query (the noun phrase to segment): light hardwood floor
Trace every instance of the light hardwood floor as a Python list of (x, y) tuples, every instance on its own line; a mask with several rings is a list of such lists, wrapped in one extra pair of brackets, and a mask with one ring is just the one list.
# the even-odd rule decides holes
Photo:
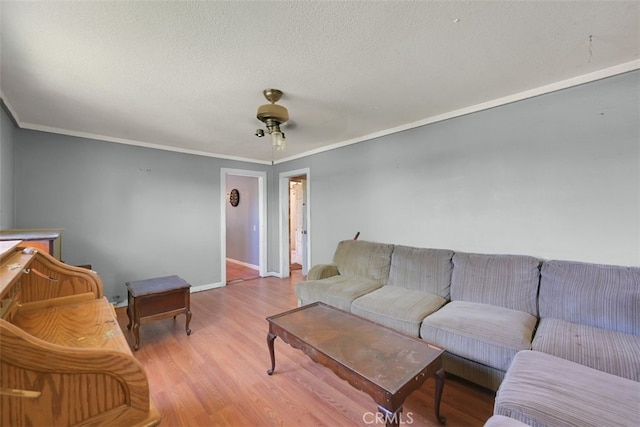
[[(266, 341), (268, 326), (267, 317), (297, 306), (293, 285), (301, 279), (300, 272), (293, 272), (292, 279), (263, 278), (234, 283), (225, 287), (191, 294), (192, 321), (190, 337), (185, 334), (185, 316), (142, 324), (140, 330), (140, 350), (133, 354), (146, 367), (152, 395), (162, 416), (162, 426), (383, 426), (382, 422), (376, 420), (376, 405), (369, 396), (357, 390), (325, 368), (314, 363), (303, 353), (276, 339), (276, 370), (272, 377), (266, 374), (270, 361)], [(447, 426), (481, 426), (492, 414), (494, 393), (449, 376), (445, 386), (440, 412), (447, 417)], [(433, 411), (434, 381), (430, 379), (405, 401), (401, 426), (437, 426)], [(134, 342), (131, 332), (126, 329), (127, 321), (126, 309), (117, 309), (119, 322), (130, 345)]]
[(234, 262), (227, 261), (226, 266), (227, 284), (242, 281), (254, 279), (259, 277), (259, 274), (258, 270), (250, 268)]

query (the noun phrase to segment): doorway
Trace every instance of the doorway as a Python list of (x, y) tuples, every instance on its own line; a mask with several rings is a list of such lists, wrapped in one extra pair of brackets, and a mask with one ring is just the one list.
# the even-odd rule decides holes
[(306, 215), (304, 211), (305, 204), (306, 182), (306, 176), (298, 176), (289, 179), (289, 252), (289, 260), (290, 272), (294, 270), (302, 270), (306, 253)]
[(309, 232), (310, 226), (310, 199), (309, 168), (280, 174), (280, 199), (281, 203), (280, 234), (281, 261), (280, 266), (281, 277), (285, 278), (290, 276), (292, 270), (301, 270), (302, 276), (307, 274), (310, 262), (310, 236)]
[[(222, 285), (227, 285), (227, 264), (229, 259), (242, 258), (239, 262), (240, 266), (255, 268), (261, 278), (266, 275), (266, 209), (265, 205), (266, 183), (266, 172), (222, 168), (221, 173), (221, 198), (221, 281)], [(236, 220), (241, 216), (247, 220), (239, 224)], [(236, 227), (234, 232), (228, 232), (229, 226)], [(241, 227), (239, 233), (237, 227)]]

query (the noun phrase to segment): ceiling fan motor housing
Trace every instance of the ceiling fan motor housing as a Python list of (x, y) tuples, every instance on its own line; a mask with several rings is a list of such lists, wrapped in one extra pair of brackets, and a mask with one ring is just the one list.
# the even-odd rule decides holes
[(285, 123), (289, 118), (288, 112), (286, 108), (282, 106), (274, 104), (266, 104), (259, 107), (258, 106), (257, 117), (261, 122), (267, 123), (269, 121), (277, 122), (279, 124)]

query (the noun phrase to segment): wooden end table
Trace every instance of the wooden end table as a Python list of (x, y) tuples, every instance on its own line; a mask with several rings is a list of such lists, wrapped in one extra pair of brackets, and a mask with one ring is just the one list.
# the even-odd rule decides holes
[(163, 319), (171, 316), (175, 319), (178, 314), (186, 314), (186, 332), (188, 336), (192, 333), (189, 327), (192, 315), (190, 308), (190, 284), (178, 276), (174, 275), (137, 281), (127, 282), (128, 298), (127, 314), (129, 319), (127, 327), (130, 331), (132, 327), (135, 340), (134, 350), (138, 350), (140, 341), (139, 330), (141, 322), (145, 322)]
[(370, 395), (378, 405), (388, 427), (397, 427), (401, 422), (402, 405), (407, 397), (422, 385), (428, 377), (434, 376), (436, 381), (435, 406), (435, 417), (443, 425), (447, 419), (440, 415), (440, 405), (445, 377), (442, 365), (442, 355), (445, 350), (418, 338), (412, 337), (320, 302), (316, 302), (267, 318), (269, 329), (267, 341), (271, 359), (271, 368), (266, 372), (271, 376), (275, 368), (274, 339), (278, 337), (295, 348), (300, 349), (315, 362), (323, 365), (356, 388)]

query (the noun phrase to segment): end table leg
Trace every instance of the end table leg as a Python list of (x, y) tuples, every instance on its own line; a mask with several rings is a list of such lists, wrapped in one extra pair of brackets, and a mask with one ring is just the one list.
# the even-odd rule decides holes
[(185, 328), (186, 330), (186, 334), (189, 336), (191, 334), (191, 330), (189, 327), (190, 322), (192, 317), (192, 313), (190, 309), (188, 308), (187, 307), (186, 314), (186, 324)]
[(269, 350), (271, 361), (271, 367), (272, 368), (267, 371), (268, 375), (272, 375), (274, 371), (275, 367), (275, 360), (274, 345), (274, 341), (277, 336), (277, 335), (271, 332), (269, 332), (267, 336), (267, 342)]
[(127, 330), (131, 330), (133, 316), (132, 313), (132, 308), (133, 304), (131, 296), (129, 292), (128, 293), (128, 300), (126, 312), (129, 320), (127, 326)]
[(440, 424), (446, 424), (446, 417), (440, 415), (440, 406), (442, 394), (444, 386), (445, 378), (445, 371), (441, 367), (435, 374), (436, 387), (435, 394), (435, 400), (434, 404), (435, 410), (435, 414), (436, 418)]
[(140, 323), (138, 322), (134, 322), (133, 327), (133, 332), (135, 340), (134, 349), (134, 351), (137, 351), (139, 348), (139, 344), (140, 340), (139, 335)]

